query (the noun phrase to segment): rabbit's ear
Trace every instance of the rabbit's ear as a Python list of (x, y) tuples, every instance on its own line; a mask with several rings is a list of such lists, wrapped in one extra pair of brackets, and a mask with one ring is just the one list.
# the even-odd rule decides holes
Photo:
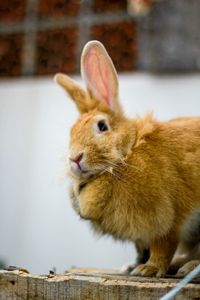
[(80, 113), (84, 113), (89, 111), (94, 105), (94, 104), (90, 98), (89, 93), (82, 89), (80, 85), (68, 76), (64, 74), (59, 73), (55, 75), (55, 80), (60, 86), (64, 88), (70, 97), (75, 103)]
[(122, 113), (120, 105), (118, 101), (118, 80), (117, 73), (114, 66), (112, 61), (103, 45), (98, 41), (89, 41), (85, 46), (82, 53), (81, 62), (81, 70), (82, 76), (86, 84), (88, 90), (92, 97), (92, 98), (97, 99), (105, 104), (112, 110), (118, 113)]

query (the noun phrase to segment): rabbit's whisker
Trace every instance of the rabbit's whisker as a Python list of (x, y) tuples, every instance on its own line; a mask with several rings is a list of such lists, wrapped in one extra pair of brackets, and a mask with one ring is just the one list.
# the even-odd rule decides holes
[(121, 163), (125, 166), (130, 167), (137, 170), (142, 172), (142, 169), (139, 168), (133, 165), (126, 162), (122, 159), (121, 158)]
[(93, 168), (93, 170), (99, 172), (100, 170), (103, 174), (105, 172), (109, 173), (118, 180), (119, 180), (126, 183), (129, 180), (133, 180), (132, 176), (126, 173), (126, 175), (125, 175), (123, 170), (121, 170), (121, 167), (126, 166), (123, 160), (121, 160), (117, 162), (112, 162), (105, 157), (102, 157), (102, 158), (95, 162), (95, 168)]
[(110, 170), (110, 168), (104, 170), (109, 173), (115, 178), (118, 180), (125, 182), (126, 182), (123, 177), (119, 176), (119, 174), (115, 173), (114, 172)]

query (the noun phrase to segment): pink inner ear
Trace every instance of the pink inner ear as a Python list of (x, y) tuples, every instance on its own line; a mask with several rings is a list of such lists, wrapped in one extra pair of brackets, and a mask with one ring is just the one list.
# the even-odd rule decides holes
[(107, 60), (104, 56), (104, 55), (99, 52), (98, 49), (93, 48), (88, 50), (88, 52), (84, 58), (84, 75), (85, 75), (88, 86), (96, 97), (100, 100), (101, 100), (105, 101), (108, 106), (112, 105), (111, 93), (110, 89), (111, 89), (112, 82), (111, 78), (112, 74), (109, 68), (110, 68), (109, 62)]

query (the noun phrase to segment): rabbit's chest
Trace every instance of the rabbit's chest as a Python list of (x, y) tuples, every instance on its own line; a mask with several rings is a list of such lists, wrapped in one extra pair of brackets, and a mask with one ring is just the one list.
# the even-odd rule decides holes
[(133, 208), (127, 207), (127, 208), (120, 206), (115, 205), (118, 206), (109, 210), (102, 216), (100, 221), (96, 223), (96, 228), (104, 234), (109, 234), (115, 238), (121, 240), (132, 241), (141, 240), (144, 244), (148, 246), (151, 241), (156, 237), (160, 236), (168, 230), (165, 222), (159, 218), (158, 218), (150, 211), (145, 211), (141, 209), (134, 210)]

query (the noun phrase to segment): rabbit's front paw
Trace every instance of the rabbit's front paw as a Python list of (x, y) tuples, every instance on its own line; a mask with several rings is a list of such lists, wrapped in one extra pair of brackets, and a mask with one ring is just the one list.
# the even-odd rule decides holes
[(190, 261), (183, 265), (178, 271), (176, 275), (176, 276), (180, 277), (184, 277), (185, 276), (198, 266), (200, 264), (200, 260), (194, 260)]
[(145, 263), (147, 264), (142, 264), (137, 266), (131, 273), (131, 275), (138, 276), (143, 276), (150, 277), (154, 276), (159, 277), (164, 277), (165, 273), (165, 271), (160, 269), (158, 266), (151, 264)]

